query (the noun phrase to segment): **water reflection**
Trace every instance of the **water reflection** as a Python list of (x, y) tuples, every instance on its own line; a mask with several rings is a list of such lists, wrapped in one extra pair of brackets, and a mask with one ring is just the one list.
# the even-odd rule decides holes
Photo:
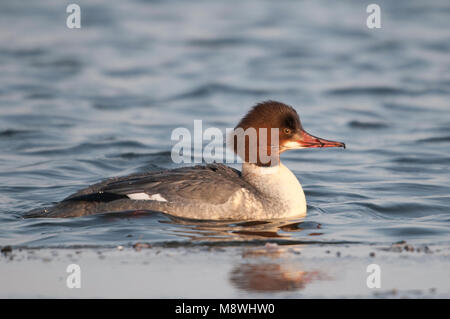
[(219, 221), (202, 221), (185, 219), (174, 217), (170, 217), (170, 221), (160, 221), (163, 223), (168, 223), (178, 226), (171, 231), (177, 235), (195, 241), (245, 241), (266, 239), (289, 240), (293, 237), (291, 233), (305, 231), (305, 236), (318, 234), (316, 230), (321, 228), (320, 224), (313, 222), (304, 222), (303, 219), (296, 219), (269, 221), (249, 221), (241, 222)]
[(295, 267), (291, 267), (281, 264), (274, 263), (252, 264), (247, 264), (243, 263), (236, 266), (230, 274), (230, 281), (236, 288), (247, 291), (262, 292), (290, 291), (304, 288), (308, 283), (321, 278), (321, 273), (317, 271), (304, 271)]
[(300, 246), (296, 245), (295, 247), (283, 248), (275, 244), (268, 244), (262, 248), (255, 248), (245, 250), (242, 256), (246, 261), (236, 265), (230, 273), (229, 279), (233, 286), (241, 290), (249, 292), (276, 292), (297, 290), (305, 288), (309, 284), (317, 280), (321, 280), (330, 279), (327, 275), (320, 271), (316, 270), (306, 271), (299, 262), (297, 258), (289, 258), (300, 254)]

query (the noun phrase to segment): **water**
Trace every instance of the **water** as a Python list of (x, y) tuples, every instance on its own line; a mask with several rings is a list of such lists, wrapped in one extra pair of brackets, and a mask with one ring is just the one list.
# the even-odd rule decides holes
[[(92, 247), (105, 248), (144, 242), (163, 247), (260, 245), (269, 242), (284, 244), (316, 244), (383, 245), (402, 240), (422, 245), (449, 245), (450, 207), (450, 6), (447, 1), (378, 1), (382, 9), (382, 29), (370, 30), (365, 26), (365, 5), (358, 1), (189, 1), (77, 1), (82, 11), (82, 29), (73, 31), (66, 27), (65, 3), (58, 1), (2, 1), (0, 11), (0, 246), (49, 248)], [(272, 222), (204, 222), (181, 220), (160, 213), (107, 214), (70, 219), (22, 219), (24, 212), (59, 201), (81, 188), (105, 178), (160, 168), (176, 168), (170, 157), (172, 130), (177, 127), (192, 128), (194, 119), (202, 119), (204, 127), (232, 128), (251, 105), (266, 99), (278, 100), (295, 106), (307, 131), (321, 137), (345, 142), (348, 149), (301, 150), (284, 153), (282, 159), (301, 181), (308, 201), (307, 218)]]

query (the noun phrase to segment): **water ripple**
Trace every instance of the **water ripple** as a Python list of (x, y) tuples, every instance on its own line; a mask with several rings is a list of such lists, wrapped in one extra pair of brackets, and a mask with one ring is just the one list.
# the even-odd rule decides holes
[[(417, 0), (407, 1), (400, 6), (394, 1), (383, 1), (381, 5), (390, 15), (383, 16), (383, 23), (397, 32), (375, 32), (367, 29), (358, 17), (362, 11), (348, 2), (332, 1), (279, 3), (263, 0), (246, 2), (245, 7), (232, 5), (227, 1), (192, 1), (188, 4), (157, 1), (136, 1), (111, 4), (105, 0), (86, 5), (82, 30), (69, 30), (61, 25), (59, 8), (48, 0), (23, 4), (19, 1), (0, 2), (0, 21), (3, 26), (15, 26), (0, 34), (0, 71), (0, 244), (33, 247), (112, 247), (145, 242), (162, 247), (175, 246), (281, 244), (389, 243), (404, 240), (429, 244), (449, 242), (450, 172), (450, 122), (448, 108), (450, 89), (448, 49), (448, 2), (438, 0), (427, 6)], [(225, 222), (189, 221), (154, 212), (122, 212), (72, 219), (22, 219), (23, 214), (32, 209), (45, 207), (88, 185), (109, 177), (180, 166), (172, 162), (170, 134), (175, 127), (191, 128), (194, 119), (203, 119), (206, 126), (233, 127), (252, 104), (267, 99), (280, 100), (296, 107), (307, 130), (324, 138), (341, 140), (349, 146), (346, 150), (324, 149), (289, 151), (281, 157), (302, 183), (308, 203), (308, 217), (278, 221)]]

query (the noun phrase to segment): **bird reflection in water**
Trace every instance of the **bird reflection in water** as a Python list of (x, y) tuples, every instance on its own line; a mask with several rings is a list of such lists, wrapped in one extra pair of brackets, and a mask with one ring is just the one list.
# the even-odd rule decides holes
[(236, 288), (250, 292), (276, 292), (297, 290), (302, 289), (313, 281), (330, 279), (327, 275), (318, 270), (306, 271), (302, 267), (292, 256), (299, 256), (301, 244), (289, 247), (282, 247), (276, 244), (267, 244), (262, 248), (255, 248), (245, 250), (242, 256), (247, 262), (240, 263), (234, 267), (230, 273), (229, 280)]
[[(159, 223), (171, 225), (166, 230), (181, 237), (186, 238), (191, 241), (205, 243), (212, 248), (218, 245), (231, 246), (254, 246), (250, 248), (243, 248), (242, 258), (245, 261), (236, 265), (229, 274), (229, 279), (233, 286), (239, 289), (252, 292), (278, 292), (302, 289), (312, 282), (319, 280), (328, 280), (329, 276), (318, 270), (305, 270), (299, 262), (301, 250), (305, 241), (300, 239), (304, 233), (305, 237), (322, 235), (320, 223), (298, 219), (262, 221), (207, 221), (193, 220), (165, 215), (158, 215), (165, 218), (159, 219)], [(133, 214), (126, 214), (127, 218), (143, 218), (155, 215), (138, 211)], [(265, 246), (254, 247), (262, 242), (265, 242)], [(115, 217), (120, 218), (122, 213)], [(292, 236), (294, 232), (299, 235)]]
[(184, 219), (184, 218), (171, 217), (169, 221), (161, 221), (164, 223), (169, 223), (180, 227), (173, 229), (172, 227), (171, 231), (179, 236), (185, 237), (193, 241), (229, 242), (239, 242), (255, 240), (264, 240), (271, 239), (277, 241), (286, 241), (293, 240), (290, 233), (305, 231), (305, 235), (322, 235), (316, 231), (321, 228), (320, 224), (313, 222), (305, 222), (301, 219), (280, 220), (266, 221), (249, 221), (243, 222), (221, 221), (204, 221)]

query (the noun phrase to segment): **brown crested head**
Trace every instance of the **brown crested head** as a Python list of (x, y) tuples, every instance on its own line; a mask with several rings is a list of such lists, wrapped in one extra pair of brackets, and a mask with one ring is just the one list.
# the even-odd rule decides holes
[(257, 104), (243, 117), (234, 130), (234, 151), (246, 162), (257, 164), (259, 166), (271, 166), (279, 164), (279, 154), (287, 150), (292, 149), (322, 147), (345, 147), (345, 143), (325, 140), (308, 134), (303, 128), (298, 114), (294, 108), (290, 106), (280, 102), (269, 100)]

